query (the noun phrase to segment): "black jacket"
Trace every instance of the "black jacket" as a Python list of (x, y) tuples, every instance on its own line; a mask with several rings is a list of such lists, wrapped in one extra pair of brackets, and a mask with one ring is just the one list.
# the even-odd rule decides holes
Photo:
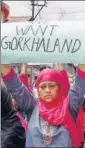
[(17, 115), (17, 113), (14, 109), (12, 104), (12, 100), (10, 95), (8, 93), (5, 87), (1, 86), (1, 148), (25, 148), (25, 143), (26, 137), (24, 128), (23, 128)]

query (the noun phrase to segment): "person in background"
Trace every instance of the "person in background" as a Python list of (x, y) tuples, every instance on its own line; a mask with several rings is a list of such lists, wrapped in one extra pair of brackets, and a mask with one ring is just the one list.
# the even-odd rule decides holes
[[(65, 84), (63, 89), (65, 89), (62, 91), (66, 93), (64, 94), (66, 97), (69, 91), (70, 87), (72, 87), (73, 84), (75, 80), (75, 76), (73, 76), (69, 78), (68, 79), (68, 75), (64, 69), (64, 64), (58, 64), (58, 69), (61, 73), (63, 78), (62, 81), (63, 79), (63, 84)], [(83, 121), (84, 113), (83, 108), (81, 108), (78, 115), (77, 120), (77, 124), (78, 134), (80, 135), (81, 147), (82, 148), (84, 144), (84, 134), (83, 125)], [(76, 74), (76, 70), (75, 68), (75, 72)]]
[[(21, 64), (21, 70), (19, 75), (18, 76), (20, 80), (31, 94), (33, 95), (32, 89), (31, 89), (29, 85), (30, 85), (29, 82), (28, 74), (27, 69), (27, 64)], [(21, 119), (23, 119), (24, 117), (25, 121), (21, 120), (22, 122), (23, 124), (24, 122), (25, 128), (26, 130), (26, 123), (25, 122), (27, 121), (27, 117), (26, 113), (20, 110), (19, 107), (19, 106), (14, 98), (12, 100), (15, 107), (18, 111), (18, 115), (19, 114), (21, 114), (23, 118)], [(19, 116), (20, 116), (21, 115), (19, 115)]]
[[(17, 114), (19, 118), (21, 123), (25, 130), (26, 133), (27, 130), (27, 123), (18, 111), (18, 106), (15, 100), (12, 96), (11, 94), (10, 94), (12, 102), (14, 108), (17, 112)], [(4, 85), (2, 78), (1, 80), (1, 84), (5, 87), (6, 87), (5, 84)]]
[[(30, 77), (27, 70), (27, 64), (21, 64), (21, 70), (19, 75), (18, 76), (21, 81), (25, 86), (29, 92), (33, 95), (33, 92), (30, 86)], [(27, 117), (26, 113), (22, 113), (21, 111), (22, 116), (24, 117), (25, 121), (27, 121)], [(25, 130), (26, 128), (26, 123), (25, 125)], [(18, 107), (18, 104), (17, 105)]]
[(26, 135), (25, 130), (22, 125), (20, 121), (20, 119), (17, 114), (17, 112), (14, 108), (12, 104), (12, 100), (11, 96), (7, 91), (6, 86), (5, 88), (2, 84), (1, 86), (1, 148), (25, 148)]
[(11, 94), (15, 101), (18, 107), (18, 110), (24, 119), (28, 118), (27, 119), (28, 122), (29, 120), (35, 105), (35, 103), (33, 99), (33, 96), (27, 88), (23, 83), (15, 72), (13, 68), (9, 65), (2, 65), (2, 74), (3, 74), (2, 78), (4, 83), (7, 88), (8, 92)]
[[(83, 148), (84, 144), (84, 140), (85, 142), (84, 138), (85, 140), (84, 135), (84, 128), (85, 130), (84, 125), (84, 121), (85, 115), (84, 111), (85, 101), (84, 101), (79, 111), (79, 114), (78, 115), (76, 125), (77, 123), (78, 134), (80, 135), (81, 147), (82, 148)], [(74, 75), (74, 76), (69, 77), (70, 88), (71, 87), (72, 87), (75, 80), (76, 70), (77, 70), (76, 66), (72, 65), (72, 67), (73, 67), (75, 72)], [(84, 97), (83, 96), (83, 98), (84, 98)]]
[(9, 6), (3, 2), (1, 2), (1, 11), (0, 9), (1, 19), (2, 23), (4, 23), (8, 21), (9, 11)]
[[(18, 75), (18, 76), (20, 80), (31, 94), (33, 95), (33, 94), (32, 90), (30, 86), (29, 75), (27, 71), (27, 64), (21, 64), (21, 69), (19, 74)], [(17, 109), (25, 120), (26, 121), (27, 121), (27, 117), (26, 113), (25, 113), (20, 110), (19, 110), (18, 106), (19, 106), (13, 98), (13, 101), (15, 105), (17, 108)]]

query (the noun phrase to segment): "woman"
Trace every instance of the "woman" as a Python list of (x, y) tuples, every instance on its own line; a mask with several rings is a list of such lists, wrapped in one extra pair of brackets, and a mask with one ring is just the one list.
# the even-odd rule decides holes
[[(80, 106), (81, 106), (83, 101), (83, 97), (85, 93), (85, 65), (79, 65), (78, 69), (77, 74), (73, 88), (70, 91), (68, 97), (63, 97), (64, 92), (62, 90), (63, 86), (61, 78), (61, 74), (56, 71), (51, 69), (44, 71), (42, 71), (36, 82), (36, 86), (38, 90), (39, 98), (39, 106), (38, 104), (34, 111), (35, 102), (34, 100), (27, 90), (22, 84), (13, 70), (9, 65), (3, 65), (2, 67), (3, 79), (6, 86), (8, 90), (16, 100), (19, 104), (20, 108), (25, 110), (29, 112), (31, 116), (32, 111), (34, 110), (33, 114), (31, 117), (29, 124), (29, 129), (27, 133), (26, 142), (26, 147), (48, 147), (46, 146), (53, 147), (68, 147), (72, 146), (76, 147), (81, 145), (80, 144), (79, 138), (77, 133), (76, 120)], [(50, 80), (50, 84), (48, 86), (48, 80)], [(44, 82), (44, 86), (40, 84), (43, 84), (40, 82)]]
[(51, 69), (46, 69), (40, 73), (36, 83), (36, 86), (38, 90), (39, 99), (39, 103), (35, 109), (29, 123), (29, 130), (27, 133), (26, 143), (26, 147), (72, 147), (79, 147), (81, 146), (77, 128), (76, 125), (76, 121), (78, 113), (79, 110), (83, 100), (82, 98), (85, 92), (85, 68), (84, 66), (80, 66), (80, 70), (79, 68), (78, 70), (74, 86), (70, 91), (68, 95), (68, 97), (65, 97), (64, 93), (62, 90), (63, 86), (62, 82), (61, 75), (58, 71)]
[(17, 113), (13, 107), (12, 102), (11, 96), (8, 93), (5, 87), (1, 86), (1, 148), (25, 148), (25, 143), (26, 137), (25, 130), (22, 125), (18, 116)]

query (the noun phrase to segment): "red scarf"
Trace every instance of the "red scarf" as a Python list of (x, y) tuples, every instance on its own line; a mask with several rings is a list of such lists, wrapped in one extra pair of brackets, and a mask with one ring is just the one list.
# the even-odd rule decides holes
[(40, 98), (39, 105), (39, 112), (43, 119), (48, 122), (48, 123), (53, 125), (56, 126), (60, 125), (65, 127), (69, 132), (71, 137), (72, 137), (72, 146), (77, 147), (75, 146), (80, 146), (80, 144), (77, 128), (76, 124), (73, 119), (70, 113), (68, 108), (69, 104), (69, 99), (68, 97), (64, 98), (61, 93), (62, 92), (62, 88), (63, 84), (62, 83), (61, 74), (55, 70), (51, 69), (45, 69), (45, 70), (41, 72), (38, 78), (36, 83), (36, 87), (38, 88), (40, 83), (43, 82), (49, 81), (56, 82), (57, 85), (60, 85), (59, 95), (57, 96), (55, 100), (49, 103), (45, 102), (42, 98)]

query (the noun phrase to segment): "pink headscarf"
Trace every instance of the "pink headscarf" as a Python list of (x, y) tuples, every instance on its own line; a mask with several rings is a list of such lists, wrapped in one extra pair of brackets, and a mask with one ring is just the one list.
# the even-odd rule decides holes
[(42, 98), (39, 98), (39, 112), (42, 118), (50, 124), (55, 125), (53, 126), (57, 126), (60, 125), (65, 127), (69, 132), (72, 138), (72, 145), (75, 146), (80, 146), (80, 143), (77, 131), (77, 128), (75, 123), (70, 113), (68, 108), (69, 104), (69, 97), (65, 97), (63, 94), (65, 93), (63, 92), (62, 91), (63, 85), (66, 85), (62, 83), (62, 78), (61, 74), (57, 70), (51, 69), (46, 69), (42, 71), (38, 77), (37, 82), (36, 80), (36, 85), (37, 89), (39, 88), (39, 84), (42, 82), (50, 81), (55, 82), (58, 86), (59, 84), (59, 91), (58, 95), (55, 100), (49, 103), (45, 102)]

